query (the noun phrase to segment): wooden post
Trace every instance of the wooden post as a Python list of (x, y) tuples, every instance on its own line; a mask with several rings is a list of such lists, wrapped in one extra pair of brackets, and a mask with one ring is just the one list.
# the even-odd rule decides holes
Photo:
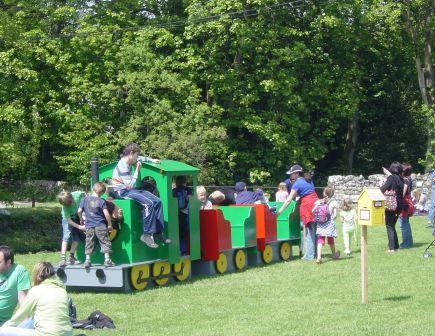
[(367, 304), (368, 302), (368, 255), (367, 251), (368, 247), (367, 242), (367, 226), (365, 225), (361, 225), (361, 286), (362, 294), (361, 301), (362, 299), (362, 304)]

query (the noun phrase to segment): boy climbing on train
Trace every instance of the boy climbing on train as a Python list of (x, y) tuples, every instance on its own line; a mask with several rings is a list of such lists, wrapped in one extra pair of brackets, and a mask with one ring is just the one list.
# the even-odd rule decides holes
[[(109, 239), (109, 232), (113, 229), (112, 227), (111, 216), (107, 208), (106, 201), (100, 197), (102, 196), (106, 190), (105, 185), (101, 182), (96, 182), (93, 187), (93, 191), (92, 195), (86, 196), (81, 202), (78, 210), (78, 214), (80, 219), (80, 223), (85, 225), (86, 229), (86, 233), (85, 256), (86, 254), (85, 268), (89, 268), (91, 265), (90, 256), (94, 250), (95, 244), (95, 240), (97, 239), (104, 254), (105, 259), (104, 264), (105, 267), (115, 266), (114, 265), (110, 258), (111, 247), (111, 243)], [(83, 218), (83, 213), (85, 214), (85, 218)]]
[[(62, 191), (57, 197), (58, 201), (62, 206), (61, 212), (62, 218), (62, 231), (61, 258), (59, 265), (60, 267), (64, 267), (67, 265), (71, 265), (76, 263), (75, 253), (78, 243), (83, 240), (85, 228), (84, 226), (79, 224), (80, 223), (77, 211), (80, 203), (85, 194), (83, 191), (76, 191), (72, 192), (66, 191)], [(67, 248), (70, 241), (71, 241), (70, 251), (68, 259), (66, 257)]]

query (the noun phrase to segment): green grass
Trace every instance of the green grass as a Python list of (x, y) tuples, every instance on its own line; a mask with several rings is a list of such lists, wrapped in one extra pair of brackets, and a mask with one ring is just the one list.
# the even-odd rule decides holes
[[(205, 278), (195, 278), (186, 283), (129, 294), (110, 294), (76, 293), (71, 294), (78, 310), (79, 318), (85, 318), (90, 312), (99, 309), (113, 318), (117, 327), (116, 331), (98, 331), (84, 332), (89, 335), (294, 335), (433, 335), (435, 328), (435, 256), (427, 259), (421, 256), (426, 246), (432, 239), (431, 231), (425, 227), (425, 217), (411, 218), (415, 247), (392, 254), (386, 254), (386, 227), (368, 228), (369, 284), (369, 304), (361, 305), (360, 268), (359, 246), (354, 245), (355, 254), (337, 261), (331, 261), (330, 255), (326, 255), (325, 263), (321, 265), (297, 259), (262, 267), (250, 268), (243, 272)], [(29, 268), (39, 260), (59, 261), (56, 253), (39, 253), (31, 255), (18, 255), (16, 260)], [(343, 250), (341, 237), (336, 245)], [(329, 254), (329, 247), (324, 248)]]
[(45, 250), (54, 251), (58, 249), (58, 243), (61, 238), (61, 225), (60, 204), (52, 202), (37, 203), (35, 208), (26, 206), (22, 207), (18, 206), (6, 208), (10, 212), (10, 216), (4, 215), (0, 215), (0, 242), (5, 245), (12, 247), (14, 251), (24, 253)]

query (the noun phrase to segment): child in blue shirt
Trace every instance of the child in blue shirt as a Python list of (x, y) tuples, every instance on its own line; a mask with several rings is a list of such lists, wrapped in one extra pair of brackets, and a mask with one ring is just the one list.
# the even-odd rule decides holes
[[(80, 223), (85, 225), (86, 233), (85, 256), (86, 254), (85, 268), (90, 268), (91, 264), (90, 260), (90, 256), (94, 250), (96, 238), (98, 240), (105, 257), (104, 266), (107, 267), (114, 266), (114, 263), (110, 260), (111, 244), (108, 233), (113, 230), (112, 226), (111, 217), (104, 199), (100, 198), (106, 190), (106, 188), (104, 184), (100, 182), (96, 182), (93, 187), (93, 194), (85, 197), (81, 202), (78, 210), (78, 214), (80, 219)], [(85, 214), (85, 219), (83, 219), (83, 211)]]

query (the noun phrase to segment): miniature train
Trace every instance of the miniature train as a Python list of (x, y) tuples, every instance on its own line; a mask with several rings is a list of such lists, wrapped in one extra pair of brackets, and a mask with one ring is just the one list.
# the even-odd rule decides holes
[[(103, 267), (103, 254), (97, 253), (92, 254), (92, 267), (88, 269), (79, 264), (57, 269), (57, 274), (69, 290), (90, 291), (114, 291), (129, 292), (135, 290), (143, 290), (154, 285), (161, 286), (173, 281), (184, 281), (195, 275), (210, 275), (243, 270), (249, 266), (265, 264), (280, 260), (288, 260), (292, 254), (292, 246), (300, 246), (300, 223), (297, 203), (293, 202), (279, 217), (269, 211), (268, 205), (260, 204), (245, 206), (220, 206), (210, 210), (200, 210), (200, 205), (196, 193), (198, 169), (178, 161), (164, 160), (157, 164), (147, 163), (142, 165), (138, 181), (151, 180), (155, 183), (162, 203), (165, 223), (165, 234), (172, 240), (171, 244), (162, 245), (156, 249), (149, 248), (139, 240), (143, 230), (140, 205), (133, 200), (115, 199), (114, 203), (123, 210), (123, 224), (110, 235), (112, 242), (112, 250), (111, 257), (117, 266), (108, 268)], [(181, 253), (179, 235), (179, 217), (178, 200), (172, 194), (173, 180), (178, 176), (187, 176), (193, 193), (189, 201), (189, 218), (188, 253)], [(117, 162), (98, 167), (93, 167), (93, 182), (98, 181), (109, 182)], [(84, 244), (80, 244), (78, 250), (78, 259), (84, 262)]]

